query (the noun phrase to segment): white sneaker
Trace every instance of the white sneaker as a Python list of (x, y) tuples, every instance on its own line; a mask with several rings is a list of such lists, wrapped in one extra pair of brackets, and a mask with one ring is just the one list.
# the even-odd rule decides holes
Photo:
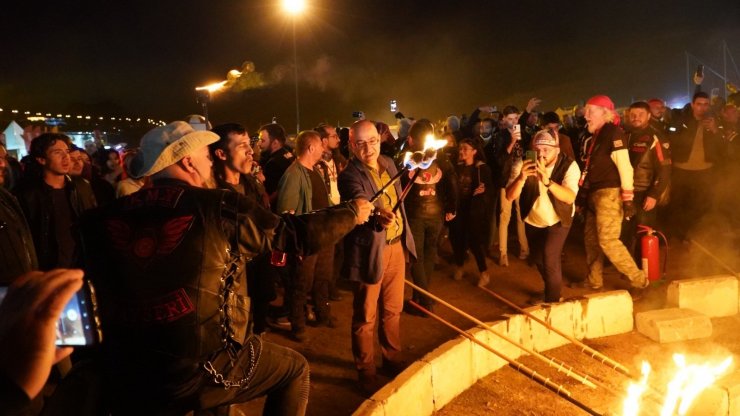
[(485, 271), (480, 274), (480, 275), (478, 283), (478, 287), (483, 287), (487, 286), (490, 282), (490, 277), (489, 272)]

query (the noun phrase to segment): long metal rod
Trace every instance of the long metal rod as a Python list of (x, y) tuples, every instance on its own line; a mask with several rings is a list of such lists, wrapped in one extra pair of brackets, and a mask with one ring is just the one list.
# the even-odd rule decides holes
[(697, 247), (721, 266), (728, 271), (735, 277), (740, 278), (740, 275), (729, 266), (720, 259), (713, 254), (702, 245), (695, 240), (690, 238), (690, 242)]
[(592, 348), (575, 338), (561, 331), (543, 320), (528, 312), (502, 296), (491, 290), (485, 287), (480, 287), (480, 289), (519, 312), (523, 314), (581, 348), (581, 352), (602, 363), (627, 376), (631, 376), (629, 369), (625, 366), (607, 356)]
[(404, 167), (387, 183), (381, 187), (375, 195), (371, 198), (369, 202), (372, 203), (376, 202), (378, 198), (379, 198), (385, 193), (389, 186), (390, 186), (400, 179), (401, 176), (408, 171), (408, 168)]
[(398, 199), (392, 211), (395, 213), (398, 209), (407, 195), (415, 181), (421, 173), (421, 169), (417, 168), (416, 172), (415, 172), (410, 181), (404, 188), (402, 191), (401, 195)]
[(452, 305), (440, 298), (412, 283), (405, 279), (406, 284), (407, 284), (421, 293), (435, 300), (441, 304), (451, 309), (469, 320), (481, 326), (487, 330), (515, 346), (544, 362), (553, 368), (591, 388), (596, 389), (596, 385), (588, 379), (589, 376), (577, 372), (574, 368), (559, 360), (551, 357), (548, 357), (523, 345), (508, 337), (496, 331), (491, 327), (473, 316)]
[(409, 301), (410, 304), (428, 315), (434, 319), (464, 336), (472, 342), (478, 345), (507, 362), (511, 368), (540, 384), (576, 406), (591, 415), (599, 416), (602, 415), (573, 397), (571, 392), (561, 385), (553, 382), (549, 379), (538, 373), (534, 370), (498, 351), (466, 332), (432, 312), (412, 301)]

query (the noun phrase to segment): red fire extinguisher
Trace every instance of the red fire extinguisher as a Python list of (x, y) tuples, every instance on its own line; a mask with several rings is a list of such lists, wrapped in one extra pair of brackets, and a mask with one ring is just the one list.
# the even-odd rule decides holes
[[(658, 231), (650, 227), (643, 225), (638, 225), (639, 230), (638, 233), (644, 233), (641, 239), (641, 255), (642, 269), (649, 281), (655, 281), (660, 280), (665, 271), (665, 267), (667, 259), (667, 249), (668, 247), (666, 237)], [(660, 259), (659, 240), (658, 235), (661, 236), (666, 244), (666, 254), (663, 265), (663, 274), (661, 274)]]

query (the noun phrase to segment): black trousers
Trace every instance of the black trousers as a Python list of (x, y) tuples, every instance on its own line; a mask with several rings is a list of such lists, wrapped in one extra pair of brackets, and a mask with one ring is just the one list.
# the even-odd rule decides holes
[(570, 227), (563, 227), (560, 223), (547, 227), (541, 228), (525, 223), (525, 230), (530, 249), (530, 259), (537, 267), (543, 279), (545, 288), (545, 302), (559, 302), (562, 285), (562, 264), (561, 257), (564, 244), (570, 231)]

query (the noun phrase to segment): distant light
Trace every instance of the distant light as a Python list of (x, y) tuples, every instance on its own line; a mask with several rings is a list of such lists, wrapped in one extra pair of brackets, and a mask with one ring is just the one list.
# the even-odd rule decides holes
[(42, 116), (42, 113), (38, 113), (38, 112), (34, 115), (38, 116)]
[(296, 15), (301, 14), (305, 10), (306, 4), (305, 0), (283, 0), (283, 7), (289, 14)]
[(61, 114), (57, 114), (56, 117), (63, 117), (63, 115)]
[(46, 114), (47, 117), (51, 117), (52, 115), (49, 113)]
[(85, 116), (85, 119), (89, 119), (87, 120), (91, 119), (91, 116)]
[(24, 114), (26, 115), (30, 115), (30, 111), (25, 111)]
[(82, 119), (82, 116), (81, 115), (77, 115), (76, 118), (81, 119)]
[(20, 111), (16, 110), (12, 110), (12, 113), (17, 113)]
[(105, 118), (101, 116), (100, 115), (99, 120), (103, 120)]

